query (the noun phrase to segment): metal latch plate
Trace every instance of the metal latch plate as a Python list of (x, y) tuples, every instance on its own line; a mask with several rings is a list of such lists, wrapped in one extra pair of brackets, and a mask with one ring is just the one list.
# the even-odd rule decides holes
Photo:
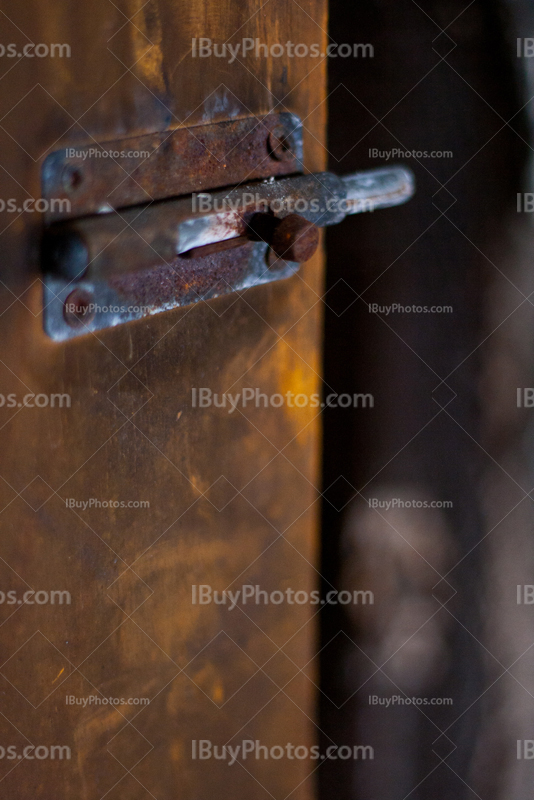
[[(127, 215), (138, 206), (146, 211), (153, 203), (261, 179), (281, 177), (303, 171), (302, 123), (294, 114), (283, 112), (186, 128), (95, 145), (62, 149), (48, 156), (42, 167), (42, 196), (49, 201), (45, 221), (47, 231), (70, 220), (116, 218), (117, 223), (130, 230)], [(273, 271), (266, 266), (267, 244), (256, 242), (228, 251), (191, 260), (178, 255), (153, 268), (139, 272), (131, 271), (131, 265), (119, 263), (129, 256), (123, 253), (110, 274), (100, 278), (72, 281), (55, 273), (44, 274), (44, 329), (55, 341), (68, 339), (174, 308), (287, 277), (294, 273), (298, 265), (286, 264)], [(138, 238), (138, 248), (147, 248), (147, 242)], [(123, 269), (129, 274), (116, 276)], [(80, 310), (72, 315), (69, 308)]]
[[(302, 127), (298, 118), (292, 114), (285, 112), (179, 129), (106, 143), (66, 148), (49, 155), (42, 165), (42, 192), (50, 210), (46, 218), (47, 223), (63, 219), (112, 212), (113, 210), (237, 184), (273, 176), (287, 175), (302, 170)], [(272, 145), (278, 129), (289, 133), (291, 146), (282, 153)]]

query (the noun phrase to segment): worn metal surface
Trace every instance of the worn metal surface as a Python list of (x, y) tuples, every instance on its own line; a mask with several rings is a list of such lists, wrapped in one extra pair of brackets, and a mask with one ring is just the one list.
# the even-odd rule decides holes
[(296, 213), (320, 227), (339, 223), (347, 215), (398, 205), (409, 199), (415, 191), (413, 176), (409, 169), (398, 167), (366, 171), (339, 177), (331, 173), (320, 173), (303, 176), (276, 178), (274, 174), (263, 181), (249, 182), (252, 160), (241, 166), (241, 178), (237, 187), (223, 190), (197, 193), (179, 199), (133, 207), (54, 224), (47, 228), (44, 239), (63, 246), (46, 248), (43, 269), (70, 277), (101, 279), (124, 272), (137, 272), (169, 261), (175, 256), (205, 245), (244, 235), (248, 232), (253, 215), (264, 212), (280, 218)]
[[(69, 590), (71, 604), (0, 606), (1, 744), (65, 745), (71, 748), (71, 759), (0, 761), (0, 795), (11, 800), (182, 800), (291, 798), (305, 800), (313, 795), (317, 763), (292, 759), (247, 761), (244, 765), (191, 759), (191, 740), (209, 739), (219, 745), (255, 738), (268, 746), (315, 743), (316, 652), (314, 610), (306, 605), (251, 605), (231, 612), (222, 605), (191, 605), (191, 585), (210, 584), (219, 590), (257, 583), (267, 590), (315, 588), (318, 437), (320, 419), (316, 409), (250, 407), (238, 410), (191, 407), (191, 387), (208, 387), (219, 393), (258, 386), (265, 394), (318, 391), (322, 259), (317, 255), (292, 279), (137, 321), (58, 344), (44, 334), (38, 245), (42, 223), (39, 215), (2, 215), (0, 393), (68, 393), (71, 407), (1, 407), (0, 490), (0, 570), (3, 589)], [(43, 4), (42, 0), (5, 0), (0, 17), (3, 41), (40, 42), (71, 42), (71, 59), (0, 59), (0, 100), (5, 113), (0, 132), (2, 196), (39, 197), (41, 161), (59, 148), (161, 132), (171, 126), (261, 115), (284, 108), (305, 118), (306, 169), (324, 170), (324, 62), (302, 58), (260, 59), (249, 65), (189, 57), (192, 37), (260, 37), (269, 44), (290, 39), (293, 32), (325, 49), (326, 12), (324, 0), (312, 0), (304, 9), (281, 0), (212, 3), (175, 0)], [(150, 502), (150, 508), (67, 508), (68, 498)], [(150, 698), (149, 706), (66, 705), (69, 697)]]
[(272, 249), (279, 259), (299, 263), (303, 263), (309, 260), (317, 250), (319, 243), (319, 231), (317, 225), (308, 221), (303, 217), (297, 214), (290, 214), (279, 223), (274, 230), (271, 243)]
[[(225, 190), (186, 197), (53, 224), (47, 231), (43, 248), (44, 288), (44, 324), (46, 332), (55, 339), (61, 340), (195, 302), (290, 277), (296, 270), (296, 264), (309, 260), (319, 246), (318, 228), (342, 221), (346, 215), (399, 204), (410, 198), (414, 190), (413, 177), (408, 169), (396, 167), (340, 177), (330, 173), (270, 179)], [(89, 298), (88, 313), (73, 315), (66, 306), (75, 287)], [(233, 269), (227, 250), (233, 239), (235, 245), (243, 246), (249, 239), (266, 241), (273, 252), (267, 252), (265, 245), (259, 243), (234, 254), (240, 269)], [(137, 300), (140, 286), (144, 287), (142, 305)], [(220, 259), (216, 253), (215, 244), (223, 245)], [(299, 122), (292, 116), (296, 128)]]
[[(61, 341), (170, 310), (179, 306), (186, 306), (290, 277), (300, 268), (297, 263), (284, 262), (275, 269), (270, 267), (268, 257), (269, 246), (262, 242), (244, 242), (237, 248), (190, 258), (177, 256), (168, 263), (141, 272), (113, 274), (108, 280), (83, 280), (76, 283), (48, 275), (44, 282), (43, 302), (44, 308), (44, 326), (47, 334), (57, 341)], [(76, 321), (72, 319), (70, 307), (79, 291), (87, 300)]]
[[(43, 163), (42, 176), (43, 197), (52, 203), (46, 217), (49, 221), (92, 214), (105, 213), (128, 206), (155, 201), (252, 180), (299, 171), (302, 167), (302, 126), (300, 120), (290, 113), (284, 112), (177, 129), (104, 143), (100, 142), (74, 148), (66, 148), (49, 155)], [(273, 149), (271, 134), (276, 131), (284, 133), (291, 145), (284, 150), (284, 158), (280, 159)]]

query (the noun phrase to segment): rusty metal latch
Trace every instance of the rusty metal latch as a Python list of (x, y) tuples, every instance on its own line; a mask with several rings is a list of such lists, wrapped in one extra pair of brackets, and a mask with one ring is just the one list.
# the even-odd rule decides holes
[(403, 167), (390, 167), (355, 173), (341, 178), (331, 173), (302, 174), (302, 125), (296, 116), (283, 113), (186, 129), (89, 148), (63, 150), (48, 157), (43, 166), (43, 195), (50, 200), (42, 251), (44, 275), (44, 327), (51, 338), (62, 340), (189, 304), (289, 277), (314, 254), (319, 242), (319, 228), (340, 222), (348, 215), (398, 205), (414, 195), (413, 173)]

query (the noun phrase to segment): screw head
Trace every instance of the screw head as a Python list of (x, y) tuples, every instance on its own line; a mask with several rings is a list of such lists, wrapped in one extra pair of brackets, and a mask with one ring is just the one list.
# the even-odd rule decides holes
[(64, 308), (64, 317), (66, 322), (72, 327), (79, 328), (88, 324), (95, 318), (95, 310), (93, 307), (95, 298), (92, 292), (88, 290), (76, 289), (68, 295), (65, 301)]
[(67, 164), (64, 168), (62, 174), (62, 181), (65, 192), (69, 194), (75, 193), (81, 186), (84, 180), (83, 172), (81, 166), (74, 164)]
[(269, 151), (272, 157), (280, 161), (288, 161), (293, 160), (294, 156), (293, 150), (294, 144), (292, 134), (285, 129), (283, 125), (278, 125), (269, 133), (268, 142)]
[(290, 214), (279, 222), (274, 231), (271, 243), (271, 248), (279, 259), (291, 262), (302, 263), (309, 260), (317, 250), (319, 243), (319, 229), (314, 224), (297, 214)]

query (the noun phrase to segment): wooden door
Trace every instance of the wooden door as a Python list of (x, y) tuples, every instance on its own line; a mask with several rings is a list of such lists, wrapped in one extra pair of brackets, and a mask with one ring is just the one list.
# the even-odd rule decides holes
[[(236, 761), (192, 757), (199, 740), (234, 747), (246, 740), (268, 747), (313, 746), (316, 736), (316, 606), (309, 603), (239, 602), (236, 607), (194, 603), (192, 586), (234, 591), (248, 584), (267, 592), (312, 591), (317, 584), (317, 500), (320, 412), (310, 407), (193, 408), (192, 388), (207, 387), (218, 393), (257, 389), (268, 396), (290, 392), (309, 396), (318, 391), (322, 284), (321, 257), (317, 256), (289, 279), (61, 342), (53, 341), (43, 332), (43, 296), (39, 250), (43, 215), (30, 211), (2, 212), (0, 415), (2, 441), (0, 471), (0, 795), (11, 800), (178, 800), (209, 798), (298, 798), (313, 795), (317, 759), (239, 756)], [(291, 111), (303, 119), (306, 169), (324, 169), (325, 62), (322, 57), (259, 56), (198, 58), (192, 55), (192, 39), (203, 37), (218, 43), (257, 39), (268, 45), (287, 42), (315, 44), (324, 52), (327, 3), (279, 0), (214, 3), (209, 0), (130, 0), (50, 3), (6, 0), (0, 14), (2, 42), (35, 45), (68, 44), (71, 53), (0, 57), (1, 128), (0, 196), (20, 209), (25, 199), (39, 199), (42, 160), (54, 150), (276, 111)]]

